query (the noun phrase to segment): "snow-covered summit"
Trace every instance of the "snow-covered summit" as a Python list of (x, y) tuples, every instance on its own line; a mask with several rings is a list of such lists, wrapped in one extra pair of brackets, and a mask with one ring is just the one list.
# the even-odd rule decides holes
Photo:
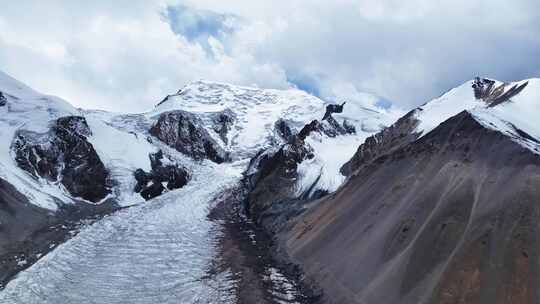
[[(293, 127), (300, 129), (305, 124), (314, 119), (321, 119), (324, 115), (327, 102), (305, 92), (294, 88), (285, 90), (265, 89), (233, 85), (202, 80), (187, 85), (176, 94), (169, 95), (148, 114), (153, 115), (167, 111), (179, 109), (195, 113), (207, 113), (223, 111), (229, 108), (237, 117), (233, 130), (228, 135), (227, 149), (238, 155), (246, 156), (250, 155), (269, 144), (268, 138), (273, 135), (273, 125), (279, 119), (287, 120)], [(359, 129), (368, 132), (376, 131), (387, 121), (381, 122), (386, 113), (380, 113), (357, 106), (353, 103), (349, 103), (344, 114), (336, 115), (341, 119), (347, 119)]]
[[(540, 115), (540, 79), (534, 78), (510, 83), (487, 79), (480, 80), (479, 79), (469, 81), (449, 91), (443, 95), (429, 102), (415, 110), (415, 117), (419, 122), (416, 131), (422, 135), (427, 134), (441, 123), (463, 111), (468, 111), (480, 122), (487, 127), (501, 132), (509, 136), (518, 142), (538, 152), (538, 145), (540, 141), (540, 125), (537, 120)], [(483, 81), (486, 86), (483, 95), (478, 93), (477, 86), (479, 81)]]
[(268, 143), (268, 137), (272, 136), (273, 124), (280, 118), (290, 120), (297, 128), (301, 128), (307, 121), (321, 117), (324, 113), (324, 101), (299, 90), (269, 90), (231, 85), (206, 81), (196, 81), (186, 86), (174, 95), (170, 95), (153, 110), (150, 114), (157, 114), (167, 111), (179, 109), (194, 113), (209, 113), (223, 111), (229, 108), (236, 116), (236, 121), (233, 128), (227, 136), (228, 140), (227, 149), (244, 156), (251, 154), (257, 150), (265, 147)]
[[(228, 139), (225, 148), (238, 159), (252, 157), (259, 151), (272, 145), (275, 129), (274, 125), (280, 118), (298, 131), (307, 123), (316, 119), (321, 120), (329, 103), (298, 89), (292, 88), (286, 90), (264, 89), (200, 80), (187, 85), (176, 94), (168, 96), (157, 105), (155, 109), (147, 114), (151, 117), (163, 112), (180, 109), (203, 115), (228, 110), (235, 114), (236, 120), (231, 131), (227, 135)], [(356, 134), (331, 138), (323, 135), (315, 134), (306, 139), (314, 150), (314, 158), (305, 160), (299, 167), (298, 193), (303, 193), (317, 181), (317, 189), (334, 192), (346, 178), (338, 171), (340, 167), (351, 158), (357, 147), (365, 138), (392, 123), (400, 112), (392, 113), (384, 109), (375, 110), (366, 108), (362, 104), (378, 99), (366, 94), (366, 100), (347, 101), (344, 112), (333, 115), (340, 121), (346, 121), (355, 127)]]

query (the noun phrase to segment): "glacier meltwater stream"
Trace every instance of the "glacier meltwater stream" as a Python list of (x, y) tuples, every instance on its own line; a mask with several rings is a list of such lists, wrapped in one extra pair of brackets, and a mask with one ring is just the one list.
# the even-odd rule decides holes
[(215, 234), (219, 233), (218, 224), (207, 219), (208, 211), (216, 196), (237, 184), (241, 176), (241, 170), (233, 166), (220, 166), (200, 167), (189, 184), (180, 190), (169, 192), (149, 202), (120, 211), (82, 229), (77, 235), (48, 254), (12, 280), (0, 294), (0, 303), (110, 303), (235, 303), (234, 282), (229, 271), (208, 277), (207, 270), (215, 252), (216, 241)]

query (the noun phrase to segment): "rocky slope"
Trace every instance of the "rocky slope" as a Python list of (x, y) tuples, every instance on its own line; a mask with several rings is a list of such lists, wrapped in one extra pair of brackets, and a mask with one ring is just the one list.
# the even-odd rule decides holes
[[(177, 110), (175, 111), (167, 112), (160, 114), (157, 123), (153, 125), (149, 133), (178, 151), (197, 159), (209, 159), (217, 163), (221, 163), (229, 160), (229, 156), (216, 140), (211, 137), (209, 133), (204, 127), (202, 120), (192, 113), (184, 111)], [(227, 127), (224, 125), (213, 129), (220, 135), (221, 140), (226, 139)], [(223, 118), (225, 114), (221, 113)]]
[(350, 177), (338, 191), (308, 206), (308, 211), (292, 220), (279, 234), (282, 248), (307, 273), (307, 278), (322, 285), (327, 303), (537, 303), (539, 266), (535, 261), (540, 253), (540, 244), (537, 237), (540, 212), (537, 203), (540, 199), (540, 126), (533, 118), (540, 114), (540, 80), (534, 79), (513, 84), (506, 84), (490, 80), (477, 79), (459, 87), (407, 114), (392, 126), (373, 136), (361, 145), (353, 159), (344, 168)]

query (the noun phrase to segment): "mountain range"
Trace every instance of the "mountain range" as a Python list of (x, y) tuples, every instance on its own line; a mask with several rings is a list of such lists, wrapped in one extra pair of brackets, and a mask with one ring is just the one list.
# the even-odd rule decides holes
[[(536, 243), (540, 176), (540, 79), (532, 79), (511, 83), (482, 78), (473, 79), (405, 114), (393, 108), (381, 110), (372, 102), (376, 97), (333, 104), (299, 90), (271, 90), (198, 80), (157, 102), (155, 107), (146, 113), (118, 113), (77, 108), (55, 96), (43, 95), (0, 71), (0, 279), (3, 287), (0, 298), (10, 303), (66, 303), (88, 299), (110, 303), (167, 303), (188, 302), (244, 303), (245, 280), (231, 266), (209, 273), (228, 237), (225, 229), (228, 218), (212, 219), (211, 212), (222, 207), (239, 216), (239, 221), (270, 236), (264, 250), (270, 252), (272, 263), (257, 272), (263, 290), (265, 284), (282, 286), (283, 293), (268, 292), (256, 301), (262, 303), (535, 303), (537, 299), (540, 246)], [(250, 251), (240, 250), (235, 255), (249, 255)]]

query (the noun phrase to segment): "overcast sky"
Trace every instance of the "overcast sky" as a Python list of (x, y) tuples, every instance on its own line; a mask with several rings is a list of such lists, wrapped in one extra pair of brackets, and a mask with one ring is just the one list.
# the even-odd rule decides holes
[(354, 98), (363, 92), (373, 93), (403, 109), (414, 107), (477, 75), (508, 81), (540, 76), (540, 5), (537, 0), (510, 1), (506, 0), (475, 1), (467, 0), (438, 1), (428, 0), (333, 0), (278, 1), (274, 0), (208, 0), (164, 1), (137, 0), (57, 1), (18, 1), (2, 3), (0, 13), (0, 69), (42, 92), (60, 96), (78, 106), (120, 111), (137, 111), (148, 110), (165, 95), (176, 91), (191, 80), (204, 79), (270, 88), (284, 88), (296, 86), (326, 99)]

